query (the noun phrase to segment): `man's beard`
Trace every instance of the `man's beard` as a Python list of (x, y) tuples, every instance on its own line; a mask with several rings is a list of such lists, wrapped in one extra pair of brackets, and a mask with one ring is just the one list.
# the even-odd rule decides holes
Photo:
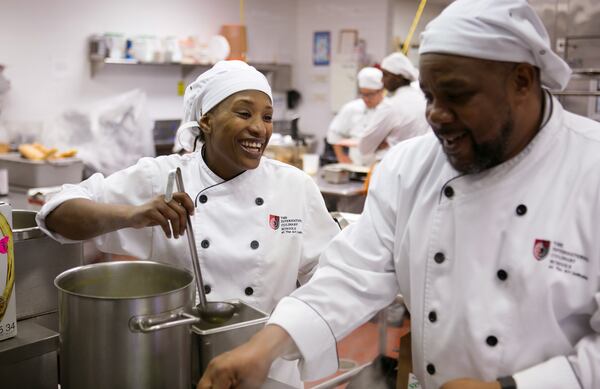
[(449, 160), (453, 167), (462, 173), (469, 174), (476, 174), (505, 162), (506, 150), (508, 146), (508, 141), (514, 129), (514, 124), (509, 111), (501, 128), (500, 133), (495, 139), (481, 143), (476, 142), (472, 135), (472, 131), (467, 129), (468, 135), (471, 139), (473, 147), (473, 160), (468, 166), (455, 166), (451, 158)]

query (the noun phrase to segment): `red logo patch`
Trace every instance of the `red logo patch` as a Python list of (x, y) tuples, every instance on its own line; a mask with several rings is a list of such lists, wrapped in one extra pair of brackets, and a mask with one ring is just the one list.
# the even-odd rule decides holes
[(533, 253), (536, 260), (540, 261), (544, 259), (546, 257), (550, 250), (550, 245), (551, 245), (550, 241), (546, 240), (544, 240), (536, 239), (534, 244)]
[(7, 254), (8, 250), (9, 236), (4, 236), (4, 237), (0, 239), (0, 254)]
[(275, 215), (269, 215), (269, 225), (273, 230), (277, 230), (279, 228), (280, 222), (280, 217)]

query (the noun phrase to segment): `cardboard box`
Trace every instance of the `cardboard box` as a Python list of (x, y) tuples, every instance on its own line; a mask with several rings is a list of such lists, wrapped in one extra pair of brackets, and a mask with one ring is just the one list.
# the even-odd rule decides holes
[(17, 335), (16, 309), (15, 288), (14, 283), (15, 277), (14, 244), (12, 230), (12, 209), (10, 205), (0, 201), (0, 340), (11, 338)]

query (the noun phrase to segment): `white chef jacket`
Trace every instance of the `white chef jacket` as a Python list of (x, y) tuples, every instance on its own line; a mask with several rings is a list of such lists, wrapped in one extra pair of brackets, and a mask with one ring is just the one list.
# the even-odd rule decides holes
[[(358, 98), (345, 104), (336, 115), (330, 124), (327, 135), (327, 142), (331, 144), (335, 144), (345, 139), (357, 139), (366, 131), (370, 124), (369, 124), (377, 112), (381, 111), (388, 103), (386, 97), (374, 108), (368, 108), (362, 99)], [(364, 153), (364, 157), (355, 146), (349, 149), (349, 156), (354, 164), (363, 165), (367, 165), (373, 162), (374, 158), (373, 153)]]
[(519, 389), (600, 389), (600, 240), (597, 235), (600, 216), (600, 124), (565, 111), (554, 98), (553, 109), (548, 122), (520, 154), (500, 165), (475, 175), (461, 175), (450, 166), (436, 137), (431, 133), (399, 144), (376, 169), (363, 214), (357, 222), (343, 230), (323, 254), (318, 271), (309, 283), (281, 301), (270, 318), (270, 323), (282, 326), (294, 339), (302, 356), (300, 367), (304, 379), (313, 379), (334, 370), (337, 365), (335, 342), (391, 302), (398, 293), (402, 294), (411, 313), (413, 362), (414, 371), (424, 388), (433, 389), (452, 379), (464, 377), (492, 380), (500, 376), (514, 375)]
[(395, 92), (382, 107), (372, 118), (367, 129), (363, 132), (359, 138), (358, 149), (362, 155), (370, 155), (376, 152), (382, 142), (386, 141), (390, 147), (395, 145), (404, 140), (420, 135), (425, 134), (430, 128), (426, 120), (425, 110), (426, 102), (424, 97), (421, 91), (411, 85), (407, 85), (397, 89)]
[[(212, 172), (204, 162), (200, 152), (182, 156), (173, 155), (142, 159), (135, 165), (105, 178), (98, 173), (78, 185), (67, 185), (42, 208), (37, 217), (38, 225), (48, 234), (60, 242), (71, 242), (45, 227), (45, 217), (62, 202), (75, 198), (85, 198), (103, 203), (140, 205), (165, 192), (168, 173), (177, 167), (181, 168), (186, 191), (195, 202), (196, 210), (192, 222), (208, 301), (239, 299), (269, 314), (280, 299), (296, 289), (297, 279), (303, 284), (314, 272), (320, 254), (339, 229), (327, 211), (322, 197), (312, 178), (297, 168), (263, 157), (257, 169), (247, 171), (226, 182)], [(187, 238), (167, 239), (160, 226), (137, 229), (128, 228), (106, 234), (93, 239), (102, 252), (132, 255), (144, 259), (166, 262), (192, 270)], [(272, 377), (300, 387), (299, 375), (295, 366), (288, 366)]]

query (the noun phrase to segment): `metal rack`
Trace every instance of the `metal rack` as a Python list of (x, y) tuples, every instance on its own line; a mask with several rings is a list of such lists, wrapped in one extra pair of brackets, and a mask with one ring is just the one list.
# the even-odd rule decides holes
[[(120, 67), (154, 67), (165, 68), (180, 67), (182, 80), (186, 78), (191, 74), (197, 71), (204, 71), (210, 68), (213, 64), (170, 62), (142, 62), (135, 59), (116, 59), (99, 57), (90, 54), (90, 73), (92, 78), (96, 76), (98, 72), (107, 67), (119, 66)], [(277, 63), (253, 63), (248, 63), (266, 75), (273, 89), (281, 91), (287, 90), (291, 88), (291, 64)]]

